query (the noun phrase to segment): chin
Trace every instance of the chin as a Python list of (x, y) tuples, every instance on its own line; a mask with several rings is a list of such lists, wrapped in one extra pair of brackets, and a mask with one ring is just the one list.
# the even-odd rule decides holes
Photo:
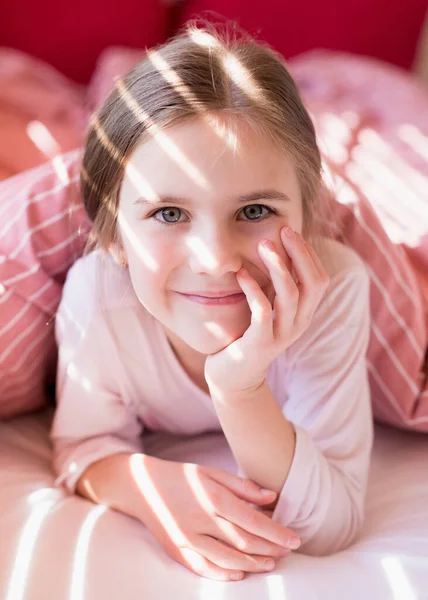
[(234, 341), (242, 337), (243, 333), (240, 333), (233, 337), (228, 336), (228, 340), (220, 340), (213, 335), (201, 337), (190, 339), (185, 340), (189, 346), (198, 352), (205, 355), (214, 354), (221, 351)]

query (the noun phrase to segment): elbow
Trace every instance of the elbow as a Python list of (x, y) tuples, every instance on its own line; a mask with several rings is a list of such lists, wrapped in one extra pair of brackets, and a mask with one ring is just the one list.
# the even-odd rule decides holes
[(329, 556), (345, 550), (351, 546), (355, 541), (362, 526), (360, 525), (347, 529), (339, 538), (331, 539), (327, 534), (324, 539), (316, 539), (310, 540), (299, 549), (302, 553), (311, 556), (317, 556), (321, 557), (325, 556)]
[(329, 514), (314, 534), (304, 541), (299, 549), (301, 553), (312, 556), (328, 556), (343, 551), (351, 546), (356, 540), (362, 528), (364, 521), (364, 503), (350, 502), (347, 509), (333, 515)]

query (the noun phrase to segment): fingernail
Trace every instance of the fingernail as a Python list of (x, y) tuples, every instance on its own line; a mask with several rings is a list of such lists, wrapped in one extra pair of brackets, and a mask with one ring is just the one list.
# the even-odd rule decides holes
[(264, 496), (277, 495), (275, 494), (277, 493), (272, 490), (265, 489), (261, 489), (260, 493)]
[(284, 235), (290, 238), (292, 238), (294, 236), (294, 232), (292, 228), (290, 227), (286, 227), (283, 231)]
[(301, 542), (299, 538), (297, 537), (291, 537), (287, 545), (289, 547), (287, 548), (296, 549), (301, 545)]
[(269, 559), (265, 561), (264, 560), (263, 567), (269, 569), (273, 569), (276, 565), (275, 561), (273, 559)]
[(271, 241), (269, 240), (263, 240), (261, 244), (263, 248), (265, 248), (272, 251), (273, 249), (274, 251), (274, 247)]

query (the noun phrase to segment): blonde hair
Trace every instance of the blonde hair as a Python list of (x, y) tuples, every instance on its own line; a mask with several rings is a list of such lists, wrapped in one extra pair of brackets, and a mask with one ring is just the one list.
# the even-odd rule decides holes
[(118, 239), (117, 225), (119, 194), (127, 162), (135, 149), (157, 130), (205, 115), (218, 115), (230, 118), (242, 119), (262, 135), (267, 135), (291, 160), (296, 171), (301, 191), (303, 215), (303, 236), (316, 246), (316, 238), (331, 235), (331, 207), (328, 203), (329, 195), (323, 193), (321, 158), (312, 121), (302, 102), (296, 85), (280, 55), (266, 45), (260, 43), (234, 27), (227, 27), (221, 30), (206, 22), (203, 28), (194, 24), (187, 26), (183, 32), (163, 45), (148, 51), (145, 57), (124, 77), (118, 81), (103, 105), (91, 121), (83, 157), (81, 187), (84, 204), (93, 226), (90, 244), (98, 246), (105, 250)]

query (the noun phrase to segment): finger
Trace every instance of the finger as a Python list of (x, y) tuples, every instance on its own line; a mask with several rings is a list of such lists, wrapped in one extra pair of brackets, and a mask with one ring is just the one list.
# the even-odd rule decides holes
[(322, 263), (318, 255), (313, 247), (309, 242), (305, 240), (304, 242), (306, 246), (307, 250), (311, 256), (313, 261), (319, 272), (322, 278), (329, 279), (329, 276)]
[(317, 308), (327, 286), (327, 277), (319, 271), (319, 262), (316, 264), (313, 257), (315, 253), (309, 244), (304, 243), (303, 239), (296, 231), (292, 238), (282, 235), (287, 251), (291, 257), (299, 282), (297, 285), (300, 295), (299, 302), (294, 320), (294, 325), (297, 330), (299, 335), (307, 328)]
[(306, 247), (308, 252), (311, 256), (314, 263), (318, 270), (321, 279), (323, 283), (323, 291), (326, 290), (330, 283), (330, 277), (329, 275), (312, 245), (308, 242), (305, 241)]
[(298, 288), (306, 293), (309, 290), (313, 291), (315, 287), (321, 284), (322, 278), (318, 268), (308, 250), (308, 245), (304, 243), (303, 239), (298, 232), (294, 232), (292, 237), (288, 237), (281, 230), (281, 236), (285, 249), (291, 258), (299, 281)]
[(291, 554), (291, 549), (279, 545), (268, 541), (264, 538), (251, 534), (237, 525), (225, 520), (218, 516), (213, 520), (217, 528), (215, 532), (213, 530), (213, 536), (225, 543), (230, 545), (245, 554), (280, 558)]
[(276, 294), (274, 301), (275, 318), (274, 333), (275, 338), (282, 337), (286, 337), (288, 333), (292, 331), (294, 320), (298, 309), (299, 299), (299, 290), (283, 260), (275, 248), (274, 244), (269, 240), (265, 240), (259, 246), (260, 255), (269, 270)]
[(232, 523), (237, 525), (246, 531), (281, 546), (296, 549), (300, 544), (300, 540), (295, 532), (285, 526), (275, 522), (262, 513), (249, 506), (245, 503), (231, 495), (230, 500), (217, 504), (217, 515)]
[(236, 274), (238, 282), (246, 296), (247, 301), (250, 307), (251, 313), (251, 323), (249, 328), (244, 336), (255, 341), (260, 341), (264, 339), (271, 339), (273, 334), (273, 311), (270, 302), (256, 281), (251, 276), (246, 269), (242, 268)]
[(266, 490), (250, 479), (240, 477), (214, 467), (205, 467), (206, 473), (216, 482), (224, 486), (230, 491), (234, 493), (240, 499), (257, 504), (264, 504), (273, 502), (278, 494), (272, 490)]
[(214, 564), (225, 569), (234, 570), (243, 570), (249, 572), (260, 572), (271, 571), (275, 566), (275, 559), (251, 555), (247, 555), (233, 548), (210, 536), (203, 535), (198, 537), (196, 544), (196, 550)]
[(176, 554), (172, 556), (176, 561), (180, 563), (191, 571), (201, 576), (211, 579), (221, 581), (236, 580), (243, 579), (245, 573), (241, 570), (233, 570), (225, 569), (212, 562), (193, 549), (189, 548), (178, 548)]

